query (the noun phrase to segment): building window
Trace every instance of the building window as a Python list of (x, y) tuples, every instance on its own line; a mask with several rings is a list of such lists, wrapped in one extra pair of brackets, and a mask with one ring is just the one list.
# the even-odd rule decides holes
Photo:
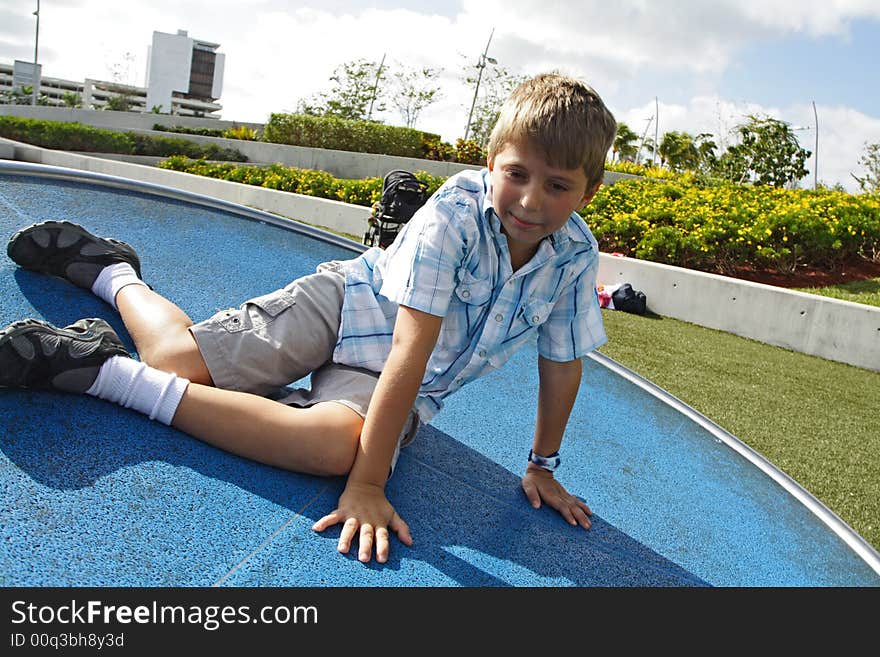
[(188, 95), (195, 98), (206, 99), (213, 100), (212, 92), (215, 68), (216, 53), (195, 48), (192, 50), (192, 56), (190, 80)]

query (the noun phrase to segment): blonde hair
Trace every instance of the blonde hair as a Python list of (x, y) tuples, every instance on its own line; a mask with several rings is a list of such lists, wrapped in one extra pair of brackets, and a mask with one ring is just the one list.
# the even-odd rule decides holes
[(509, 143), (527, 143), (542, 149), (549, 165), (565, 169), (582, 168), (588, 181), (588, 190), (603, 180), (605, 159), (616, 135), (617, 125), (613, 116), (597, 93), (588, 85), (573, 78), (554, 73), (539, 74), (522, 83), (514, 90), (501, 109), (499, 118), (492, 131), (487, 149), (490, 157), (496, 155)]

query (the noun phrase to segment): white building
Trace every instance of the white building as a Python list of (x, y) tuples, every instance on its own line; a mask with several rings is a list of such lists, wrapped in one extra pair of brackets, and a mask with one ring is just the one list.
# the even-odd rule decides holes
[(221, 96), (225, 58), (225, 54), (215, 52), (220, 45), (190, 38), (183, 29), (175, 35), (154, 31), (152, 45), (148, 50), (146, 107), (152, 110), (157, 107), (162, 113), (183, 113), (174, 109), (181, 106), (185, 100), (190, 105), (204, 104), (203, 114), (214, 110), (207, 106), (221, 107), (213, 102)]
[[(219, 45), (188, 38), (183, 30), (176, 35), (154, 32), (152, 47), (148, 47), (147, 87), (130, 86), (114, 82), (86, 79), (82, 82), (41, 76), (39, 89), (40, 103), (52, 106), (79, 106), (86, 109), (125, 109), (137, 112), (159, 111), (176, 115), (217, 118), (222, 106), (215, 102), (221, 95), (225, 55), (215, 52)], [(30, 78), (22, 72), (32, 72), (33, 63), (16, 61), (13, 65), (0, 63), (0, 102), (17, 102), (30, 105), (30, 97), (22, 95), (22, 88), (30, 84)]]

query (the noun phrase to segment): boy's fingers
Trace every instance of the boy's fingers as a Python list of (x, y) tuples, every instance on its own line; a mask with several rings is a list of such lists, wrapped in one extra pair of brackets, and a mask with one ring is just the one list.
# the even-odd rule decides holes
[(348, 553), (353, 538), (358, 528), (358, 522), (356, 518), (348, 518), (345, 522), (342, 528), (338, 542), (338, 551), (341, 553)]
[(572, 525), (576, 526), (578, 523), (571, 509), (567, 506), (563, 505), (558, 509), (568, 523)]
[(335, 510), (321, 518), (313, 524), (312, 528), (314, 531), (321, 532), (327, 528), (339, 522), (338, 510)]
[(369, 524), (365, 523), (360, 526), (359, 551), (359, 560), (364, 563), (369, 562), (372, 556), (373, 536), (374, 536), (373, 527)]
[(538, 509), (541, 503), (540, 495), (536, 487), (532, 483), (528, 483), (523, 485), (523, 489), (525, 493), (528, 500), (533, 508)]
[(579, 506), (575, 509), (575, 516), (578, 524), (585, 529), (589, 529), (591, 526), (591, 522), (586, 512)]
[(383, 527), (379, 527), (376, 531), (375, 535), (376, 547), (376, 558), (378, 563), (384, 563), (387, 561), (389, 552), (389, 533), (387, 528)]
[(398, 537), (405, 545), (410, 546), (413, 544), (413, 540), (411, 536), (410, 529), (406, 522), (395, 512), (389, 525), (390, 529), (395, 532)]

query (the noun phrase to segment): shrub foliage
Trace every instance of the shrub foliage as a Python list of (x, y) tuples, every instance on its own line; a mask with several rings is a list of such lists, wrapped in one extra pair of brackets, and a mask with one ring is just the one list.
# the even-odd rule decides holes
[(641, 259), (725, 274), (733, 273), (739, 267), (773, 268), (790, 273), (804, 264), (833, 270), (853, 258), (880, 260), (880, 194), (855, 195), (833, 190), (787, 190), (763, 186), (723, 184), (697, 184), (691, 175), (668, 180), (648, 179), (622, 181), (602, 188), (583, 212), (603, 251), (618, 252)]
[(2, 116), (0, 120), (0, 136), (46, 148), (69, 151), (159, 156), (182, 155), (198, 158), (244, 162), (248, 159), (237, 150), (220, 148), (215, 145), (200, 145), (182, 138), (159, 137), (114, 131), (87, 126), (83, 124)]
[[(320, 197), (368, 207), (380, 200), (382, 188), (382, 178), (374, 177), (362, 179), (339, 179), (324, 171), (311, 170), (274, 164), (268, 167), (234, 165), (223, 163), (215, 164), (199, 160), (191, 160), (185, 157), (174, 156), (158, 164), (162, 168), (289, 192)], [(417, 172), (416, 177), (427, 183), (429, 193), (433, 193), (442, 183), (444, 178), (430, 175), (424, 172)]]
[(350, 120), (333, 117), (323, 117), (300, 114), (273, 113), (264, 128), (263, 140), (268, 142), (326, 149), (352, 151), (420, 158), (423, 152), (422, 143), (426, 133), (410, 128), (389, 126), (375, 122)]

